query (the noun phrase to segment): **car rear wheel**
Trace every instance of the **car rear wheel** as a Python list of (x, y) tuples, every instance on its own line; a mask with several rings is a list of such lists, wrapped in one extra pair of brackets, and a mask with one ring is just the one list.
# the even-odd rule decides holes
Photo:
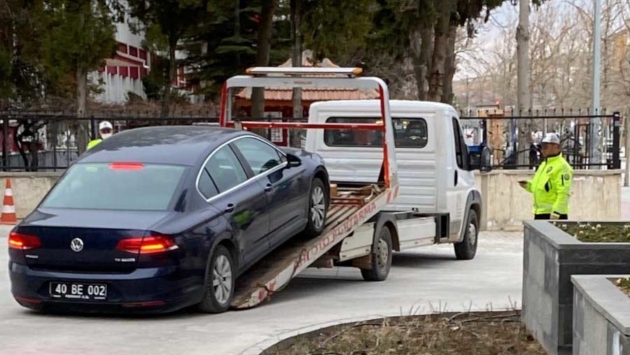
[(221, 313), (226, 311), (230, 306), (234, 295), (235, 281), (234, 266), (232, 257), (227, 249), (223, 246), (219, 245), (214, 253), (211, 257), (207, 268), (204, 295), (202, 300), (198, 306), (201, 311), (208, 313)]
[(304, 233), (307, 238), (315, 238), (324, 230), (326, 223), (326, 217), (329, 203), (328, 200), (328, 194), (324, 184), (321, 179), (315, 178), (312, 183), (309, 198), (308, 221)]

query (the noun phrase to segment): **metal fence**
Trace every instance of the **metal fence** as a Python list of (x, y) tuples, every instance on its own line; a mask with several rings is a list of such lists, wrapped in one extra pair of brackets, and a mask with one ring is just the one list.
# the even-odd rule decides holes
[[(539, 111), (515, 114), (498, 110), (461, 112), (460, 119), (469, 145), (485, 144), (493, 150), (493, 168), (498, 169), (531, 169), (537, 166), (541, 159), (537, 142), (548, 132), (557, 132), (560, 138), (564, 155), (575, 169), (601, 168), (616, 169), (621, 168), (620, 149), (620, 134), (621, 118), (619, 113), (588, 115), (586, 110)], [(182, 117), (161, 118), (145, 115), (113, 115), (109, 117), (101, 115), (97, 118), (79, 119), (75, 116), (36, 112), (0, 112), (0, 144), (2, 148), (2, 158), (0, 165), (1, 171), (54, 171), (66, 169), (79, 155), (78, 139), (80, 122), (85, 126), (91, 140), (97, 136), (98, 121), (109, 120), (114, 126), (114, 131), (118, 132), (132, 128), (161, 125), (218, 125), (218, 117), (203, 117), (198, 115)], [(304, 140), (304, 132), (296, 130), (265, 129), (256, 132), (280, 145), (302, 146)], [(592, 139), (591, 130), (594, 119), (601, 119), (600, 145), (602, 162), (594, 164), (589, 147)], [(266, 118), (246, 118), (255, 121), (281, 120), (287, 122), (303, 121), (307, 119), (281, 118)], [(524, 146), (519, 145), (520, 131), (527, 135), (521, 142)]]
[[(36, 112), (0, 112), (0, 144), (2, 152), (0, 164), (0, 171), (56, 171), (65, 169), (84, 151), (86, 147), (79, 148), (79, 132), (84, 132), (86, 142), (97, 137), (98, 123), (104, 120), (110, 121), (114, 127), (114, 132), (118, 132), (128, 129), (150, 126), (169, 125), (199, 125), (218, 124), (218, 117), (170, 117), (166, 119), (157, 117), (114, 115), (110, 117), (101, 115), (96, 118), (80, 119), (72, 115), (64, 115)], [(82, 125), (86, 131), (81, 130)]]
[[(483, 143), (493, 150), (493, 167), (501, 169), (533, 169), (541, 162), (540, 143), (545, 134), (552, 132), (557, 134), (561, 141), (563, 155), (575, 169), (619, 169), (621, 165), (621, 115), (617, 112), (607, 113), (604, 109), (594, 115), (588, 114), (588, 110), (551, 110), (531, 111), (520, 113), (506, 113), (500, 110), (485, 110), (472, 117), (469, 112), (462, 112), (461, 117), (463, 127), (471, 144)], [(594, 127), (598, 127), (597, 138), (597, 153), (591, 149)], [(599, 163), (595, 158), (594, 153), (600, 156)], [(596, 120), (602, 124), (596, 126)]]

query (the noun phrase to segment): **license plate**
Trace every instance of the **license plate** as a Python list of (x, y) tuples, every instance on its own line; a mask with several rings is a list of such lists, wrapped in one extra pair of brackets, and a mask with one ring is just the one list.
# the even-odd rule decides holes
[(50, 296), (54, 298), (81, 300), (107, 300), (107, 285), (101, 284), (89, 284), (69, 282), (50, 282)]

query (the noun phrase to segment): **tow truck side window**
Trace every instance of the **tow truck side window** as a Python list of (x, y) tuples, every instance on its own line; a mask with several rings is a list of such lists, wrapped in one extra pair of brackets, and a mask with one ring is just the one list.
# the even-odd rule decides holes
[(462, 131), (457, 118), (453, 117), (452, 119), (453, 133), (455, 145), (455, 150), (457, 166), (461, 169), (466, 170), (468, 167), (468, 152), (467, 148)]
[[(413, 148), (420, 149), (426, 147), (428, 140), (428, 134), (427, 123), (424, 118), (418, 117), (416, 118), (392, 118), (394, 136), (395, 138), (395, 144), (397, 148)], [(324, 130), (324, 141), (327, 146), (338, 147), (355, 147), (359, 146), (382, 147), (382, 132), (378, 131), (360, 130)], [(368, 123), (373, 124), (381, 121), (381, 118), (356, 117), (329, 117), (326, 122), (329, 123)]]

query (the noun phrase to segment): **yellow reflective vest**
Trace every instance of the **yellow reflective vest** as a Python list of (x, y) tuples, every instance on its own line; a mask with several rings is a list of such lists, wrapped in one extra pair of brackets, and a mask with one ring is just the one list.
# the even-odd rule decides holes
[(88, 150), (99, 144), (103, 140), (100, 138), (92, 140), (88, 143), (86, 151), (87, 150)]
[(549, 214), (553, 213), (562, 214), (568, 214), (569, 210), (569, 200), (573, 177), (573, 169), (561, 154), (557, 156), (549, 157), (542, 162), (536, 171), (534, 178), (526, 182), (526, 190), (532, 193), (534, 202), (533, 214)]

